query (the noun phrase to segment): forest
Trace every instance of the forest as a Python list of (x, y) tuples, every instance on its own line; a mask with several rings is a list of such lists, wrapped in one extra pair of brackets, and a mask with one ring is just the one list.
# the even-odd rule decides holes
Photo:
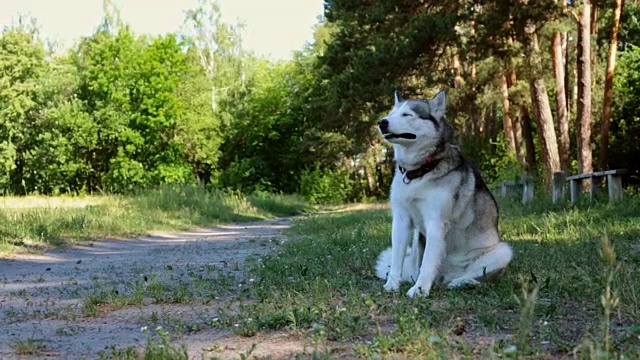
[(159, 36), (136, 34), (121, 19), (118, 8), (106, 0), (104, 18), (92, 35), (81, 39), (64, 54), (39, 34), (37, 20), (25, 17), (3, 31), (0, 40), (0, 193), (7, 195), (125, 193), (165, 184), (204, 184), (213, 188), (303, 194), (312, 204), (386, 198), (393, 168), (392, 148), (379, 137), (375, 124), (392, 106), (394, 89), (408, 98), (425, 98), (446, 89), (448, 98), (447, 116), (454, 126), (456, 141), (491, 184), (533, 175), (544, 187), (556, 171), (574, 174), (621, 167), (631, 171), (624, 183), (636, 183), (640, 151), (640, 9), (637, 1), (610, 0), (557, 1), (499, 0), (476, 1), (386, 0), (374, 1), (325, 0), (325, 11), (315, 28), (314, 39), (287, 61), (268, 61), (243, 48), (242, 24), (223, 22), (219, 5), (213, 0), (201, 0), (198, 7), (186, 13), (181, 32)]

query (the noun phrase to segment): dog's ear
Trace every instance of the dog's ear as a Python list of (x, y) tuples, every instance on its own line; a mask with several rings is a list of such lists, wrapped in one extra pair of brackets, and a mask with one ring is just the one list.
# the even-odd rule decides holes
[(446, 106), (446, 94), (444, 90), (439, 91), (429, 102), (429, 103), (431, 109), (432, 115), (439, 119), (443, 118), (445, 114)]
[(398, 106), (400, 103), (404, 102), (404, 100), (401, 95), (399, 91), (397, 90), (395, 90), (394, 93), (394, 106)]

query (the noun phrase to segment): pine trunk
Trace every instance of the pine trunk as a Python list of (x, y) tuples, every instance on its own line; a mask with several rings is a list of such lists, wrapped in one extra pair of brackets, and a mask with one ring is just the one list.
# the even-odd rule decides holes
[(608, 169), (609, 132), (610, 128), (611, 112), (613, 96), (613, 83), (616, 64), (616, 59), (621, 16), (624, 5), (624, 0), (615, 0), (612, 29), (610, 42), (610, 46), (608, 52), (608, 60), (607, 64), (604, 91), (603, 109), (601, 123), (600, 153), (599, 168), (603, 170)]
[(522, 135), (526, 150), (526, 166), (525, 171), (530, 175), (534, 175), (537, 165), (536, 163), (535, 146), (533, 138), (533, 134), (530, 115), (528, 107), (525, 105), (521, 105), (520, 110), (520, 117), (522, 128)]
[(530, 70), (530, 76), (529, 81), (531, 94), (532, 104), (536, 118), (537, 127), (540, 145), (541, 158), (543, 162), (545, 170), (545, 185), (550, 186), (552, 182), (553, 173), (560, 171), (560, 164), (556, 134), (543, 72), (537, 35), (533, 29), (529, 29), (527, 36), (529, 52), (528, 63)]
[(559, 136), (558, 140), (559, 150), (560, 166), (563, 171), (568, 171), (570, 164), (570, 142), (568, 117), (566, 99), (564, 57), (562, 43), (562, 33), (558, 32), (553, 35), (552, 50), (552, 60), (554, 71), (554, 75), (556, 90), (556, 106), (557, 120)]
[(565, 103), (566, 101), (567, 121), (569, 124), (571, 113), (571, 97), (572, 95), (570, 77), (569, 47), (568, 38), (568, 33), (565, 31), (562, 35), (563, 60), (564, 74), (565, 74), (564, 83), (566, 96)]
[[(577, 136), (578, 158), (578, 173), (589, 173), (593, 171), (591, 143), (591, 130), (592, 125), (591, 112), (591, 85), (592, 81), (591, 72), (591, 45), (590, 38), (591, 34), (590, 30), (591, 26), (591, 5), (589, 0), (584, 0), (582, 8), (579, 15), (578, 30), (578, 45), (577, 74), (578, 91), (577, 114)], [(583, 189), (586, 190), (590, 187), (590, 182), (587, 178), (587, 181), (583, 181)]]
[(454, 88), (459, 90), (462, 86), (463, 82), (461, 66), (459, 54), (457, 50), (455, 50), (456, 52), (453, 56), (454, 79)]
[(504, 131), (507, 148), (507, 151), (511, 154), (515, 156), (516, 152), (514, 136), (513, 123), (511, 117), (509, 96), (507, 79), (505, 74), (502, 74), (500, 81), (500, 87), (502, 99), (503, 117), (503, 131)]
[[(521, 117), (519, 112), (516, 108), (513, 114), (512, 120), (513, 128), (513, 137), (515, 145), (517, 159), (524, 169), (527, 167), (526, 162), (525, 152), (525, 148), (523, 145), (523, 134), (521, 121)], [(515, 71), (512, 69), (507, 79), (508, 81), (508, 87), (510, 88), (516, 85), (517, 81), (517, 77)], [(510, 104), (513, 105), (514, 103), (512, 99), (510, 99)]]

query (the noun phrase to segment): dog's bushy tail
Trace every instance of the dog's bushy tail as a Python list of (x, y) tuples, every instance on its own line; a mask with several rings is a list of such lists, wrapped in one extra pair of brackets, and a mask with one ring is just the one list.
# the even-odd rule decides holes
[[(383, 280), (386, 280), (391, 264), (391, 257), (392, 251), (391, 246), (381, 252), (378, 258), (376, 265), (376, 276)], [(407, 252), (403, 265), (401, 281), (415, 282), (419, 273), (419, 264), (413, 264), (410, 259), (409, 252)]]

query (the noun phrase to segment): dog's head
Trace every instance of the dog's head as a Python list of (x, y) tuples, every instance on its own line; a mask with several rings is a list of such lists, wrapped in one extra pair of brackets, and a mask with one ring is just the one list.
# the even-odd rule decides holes
[(441, 91), (428, 101), (420, 100), (404, 100), (397, 90), (394, 94), (394, 107), (386, 117), (378, 121), (379, 131), (384, 137), (386, 141), (395, 144), (408, 146), (415, 143), (419, 143), (423, 146), (435, 146), (439, 143), (449, 141), (451, 136), (451, 128), (445, 119), (446, 97), (445, 92)]

